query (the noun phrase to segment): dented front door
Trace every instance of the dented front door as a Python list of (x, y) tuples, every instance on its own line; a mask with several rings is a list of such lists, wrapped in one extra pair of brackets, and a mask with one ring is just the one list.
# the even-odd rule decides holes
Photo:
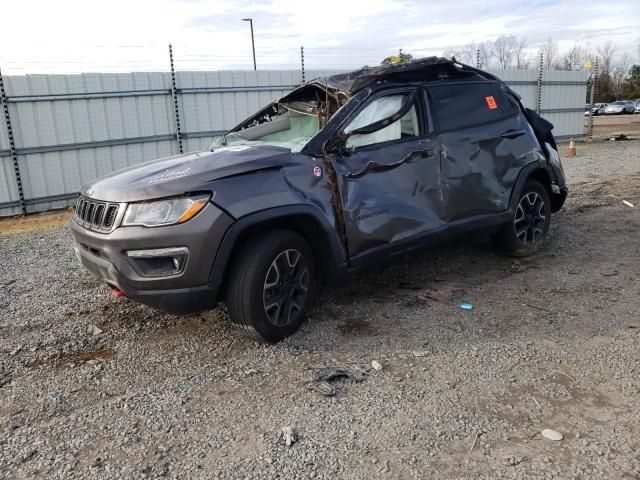
[(441, 185), (440, 153), (437, 142), (430, 136), (424, 134), (424, 123), (419, 109), (414, 108), (398, 121), (402, 125), (390, 125), (389, 129), (396, 129), (395, 133), (388, 130), (378, 135), (378, 141), (368, 145), (366, 140), (360, 139), (353, 150), (333, 157), (333, 165), (336, 171), (343, 209), (347, 245), (352, 262), (369, 253), (388, 251), (387, 247), (400, 246), (442, 226), (443, 210), (443, 199)]

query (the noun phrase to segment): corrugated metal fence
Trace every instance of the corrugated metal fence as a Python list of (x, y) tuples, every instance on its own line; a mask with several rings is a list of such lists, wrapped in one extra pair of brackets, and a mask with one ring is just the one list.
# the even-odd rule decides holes
[[(13, 132), (14, 146), (10, 144), (6, 121), (0, 121), (0, 216), (20, 214), (23, 206), (28, 213), (70, 206), (82, 184), (116, 169), (151, 159), (179, 153), (170, 72), (121, 74), (33, 75), (4, 77), (6, 105)], [(176, 91), (183, 151), (192, 151), (206, 148), (214, 137), (301, 83), (300, 70), (176, 72)], [(545, 71), (542, 79), (537, 71), (516, 71), (493, 71), (521, 94), (526, 105), (539, 111), (556, 125), (555, 134), (560, 137), (581, 136), (583, 129), (583, 116), (587, 85), (585, 73)], [(307, 79), (334, 73), (330, 71), (305, 71)], [(21, 178), (23, 193), (22, 205), (17, 183), (15, 163)]]

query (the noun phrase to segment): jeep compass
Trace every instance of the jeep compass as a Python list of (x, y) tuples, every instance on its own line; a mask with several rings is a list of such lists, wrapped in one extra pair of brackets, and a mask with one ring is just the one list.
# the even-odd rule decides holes
[(310, 81), (251, 116), (219, 138), (206, 150), (150, 161), (115, 172), (82, 188), (71, 223), (76, 252), (82, 264), (109, 285), (114, 292), (167, 312), (188, 313), (211, 308), (220, 302), (226, 303), (231, 322), (244, 334), (261, 342), (275, 342), (297, 331), (310, 308), (318, 282), (343, 277), (367, 265), (459, 235), (480, 230), (489, 233), (506, 253), (516, 256), (532, 255), (542, 246), (552, 215), (561, 208), (568, 193), (550, 123), (522, 105), (519, 96), (495, 76), (452, 60), (432, 57), (406, 63), (370, 68)]

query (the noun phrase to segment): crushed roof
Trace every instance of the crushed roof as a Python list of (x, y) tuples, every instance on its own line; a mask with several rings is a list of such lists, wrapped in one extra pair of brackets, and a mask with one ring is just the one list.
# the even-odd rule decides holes
[(329, 88), (353, 94), (365, 87), (379, 80), (414, 81), (432, 81), (448, 79), (472, 78), (496, 80), (492, 75), (469, 66), (441, 57), (432, 56), (408, 62), (370, 67), (366, 66), (360, 69), (350, 72), (338, 74), (313, 80), (309, 83), (317, 83)]

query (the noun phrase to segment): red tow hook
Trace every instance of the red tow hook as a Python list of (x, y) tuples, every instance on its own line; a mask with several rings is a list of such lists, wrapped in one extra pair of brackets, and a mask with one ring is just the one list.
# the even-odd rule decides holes
[(125, 292), (124, 292), (118, 288), (112, 285), (109, 285), (112, 291), (112, 296), (116, 298), (121, 298), (126, 297), (126, 296)]

